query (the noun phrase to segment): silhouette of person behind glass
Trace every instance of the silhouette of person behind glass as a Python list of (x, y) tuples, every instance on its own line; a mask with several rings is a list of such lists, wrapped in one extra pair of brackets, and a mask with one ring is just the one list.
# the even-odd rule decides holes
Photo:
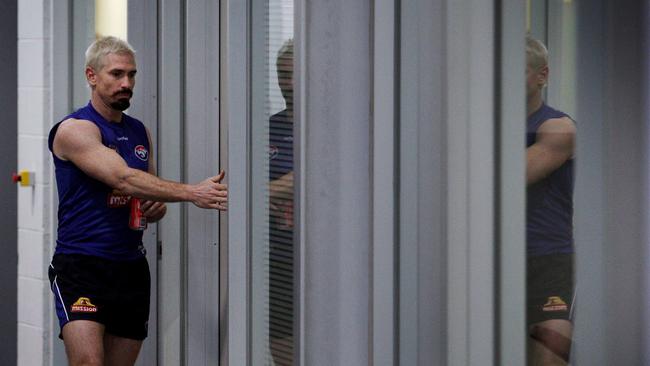
[(269, 185), (270, 206), (269, 213), (269, 240), (270, 244), (269, 263), (269, 345), (275, 365), (293, 365), (293, 326), (294, 322), (293, 273), (293, 230), (294, 226), (293, 213), (293, 90), (293, 40), (286, 41), (278, 52), (276, 63), (278, 82), (286, 107), (269, 118)]
[(547, 83), (549, 73), (547, 48), (539, 41), (529, 36), (526, 40), (527, 145), (526, 154), (527, 209), (526, 226), (527, 260), (527, 322), (529, 331), (528, 344), (528, 365), (564, 365), (568, 363), (571, 347), (574, 288), (573, 263), (574, 259), (573, 220), (574, 155), (576, 128), (575, 123), (567, 114), (552, 108), (544, 103), (541, 92)]

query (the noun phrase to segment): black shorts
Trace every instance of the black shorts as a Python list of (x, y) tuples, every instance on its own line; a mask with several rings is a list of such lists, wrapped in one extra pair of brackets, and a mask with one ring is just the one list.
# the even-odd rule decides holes
[(527, 324), (531, 325), (542, 321), (554, 319), (563, 319), (572, 321), (575, 296), (574, 277), (574, 254), (553, 254), (528, 258), (527, 263)]
[(69, 322), (75, 320), (89, 320), (104, 324), (106, 333), (120, 337), (138, 340), (142, 340), (147, 337), (150, 300), (150, 274), (147, 261), (145, 257), (131, 261), (115, 261), (97, 257), (72, 254), (55, 254), (49, 269), (49, 278), (54, 297), (56, 310), (61, 330)]

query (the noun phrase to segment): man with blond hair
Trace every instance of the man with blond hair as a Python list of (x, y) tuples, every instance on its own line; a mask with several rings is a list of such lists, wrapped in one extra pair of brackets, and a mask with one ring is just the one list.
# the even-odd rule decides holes
[(129, 107), (136, 76), (135, 54), (129, 43), (114, 37), (101, 37), (87, 49), (85, 73), (91, 92), (89, 103), (66, 117), (51, 129), (48, 142), (54, 162), (59, 197), (57, 245), (48, 271), (63, 340), (70, 365), (133, 365), (147, 335), (150, 299), (150, 275), (142, 240), (142, 234), (147, 222), (156, 222), (166, 214), (165, 202), (188, 201), (201, 208), (225, 210), (227, 203), (227, 186), (221, 183), (224, 171), (197, 184), (184, 184), (156, 178), (152, 143), (148, 130), (141, 122), (123, 112)]
[(542, 92), (547, 83), (549, 74), (547, 49), (541, 42), (529, 36), (526, 40), (527, 149), (526, 155), (527, 209), (526, 232), (527, 250), (527, 322), (529, 331), (528, 344), (528, 365), (566, 365), (569, 359), (572, 333), (572, 315), (574, 295), (574, 281), (573, 206), (574, 158), (576, 127), (574, 122), (567, 114), (552, 108), (544, 103)]

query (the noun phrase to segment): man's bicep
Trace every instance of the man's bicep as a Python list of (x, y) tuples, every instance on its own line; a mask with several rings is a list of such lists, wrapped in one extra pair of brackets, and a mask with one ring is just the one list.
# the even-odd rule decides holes
[(575, 146), (575, 136), (576, 132), (575, 125), (570, 119), (566, 118), (550, 120), (541, 125), (538, 131), (538, 137), (536, 143), (549, 153), (555, 158), (565, 161), (573, 157)]
[(98, 130), (94, 130), (93, 126), (89, 126), (82, 123), (78, 123), (75, 125), (61, 126), (55, 139), (55, 148), (61, 154), (63, 158), (71, 162), (86, 174), (93, 178), (103, 182), (110, 186), (115, 187), (119, 181), (119, 177), (124, 174), (124, 170), (128, 168), (124, 160), (113, 150), (103, 145)]
[(88, 175), (116, 189), (120, 180), (128, 166), (121, 156), (114, 151), (100, 144), (99, 146), (92, 146), (85, 150), (81, 150), (73, 155), (70, 159), (73, 163)]
[(527, 183), (532, 184), (546, 177), (573, 157), (575, 141), (575, 127), (572, 122), (559, 119), (544, 124), (538, 131), (537, 141), (526, 150), (527, 156)]

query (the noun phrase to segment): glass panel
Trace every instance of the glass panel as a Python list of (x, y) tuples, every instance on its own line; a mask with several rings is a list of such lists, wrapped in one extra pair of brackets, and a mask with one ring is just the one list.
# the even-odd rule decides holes
[(251, 353), (252, 365), (293, 365), (294, 353), (293, 331), (295, 318), (294, 309), (294, 278), (293, 167), (293, 0), (253, 0), (252, 7), (251, 73), (252, 77), (251, 104), (251, 229), (251, 299)]
[(98, 35), (112, 35), (127, 40), (127, 0), (98, 0), (94, 1), (80, 0), (74, 0), (72, 10), (72, 29), (71, 33), (72, 41), (72, 73), (73, 83), (72, 92), (73, 100), (72, 107), (77, 108), (86, 104), (89, 99), (89, 91), (85, 77), (85, 51)]
[(577, 124), (573, 119), (575, 94), (575, 55), (573, 51), (575, 30), (574, 5), (571, 1), (556, 2), (544, 2), (545, 6), (528, 7), (530, 24), (544, 27), (529, 27), (529, 35), (526, 41), (526, 87), (527, 119), (526, 146), (527, 166), (526, 173), (527, 195), (526, 237), (527, 245), (527, 286), (528, 364), (567, 364), (571, 358), (574, 313), (573, 308), (575, 298), (573, 216), (574, 171), (575, 163), (574, 153)]
[(95, 39), (95, 11), (94, 2), (85, 0), (75, 0), (73, 4), (72, 25), (72, 30), (71, 34), (73, 43), (71, 60), (72, 64), (72, 77), (73, 81), (72, 94), (72, 105), (75, 109), (83, 106), (87, 104), (89, 99), (89, 91), (84, 73), (85, 67), (85, 52), (87, 48)]

